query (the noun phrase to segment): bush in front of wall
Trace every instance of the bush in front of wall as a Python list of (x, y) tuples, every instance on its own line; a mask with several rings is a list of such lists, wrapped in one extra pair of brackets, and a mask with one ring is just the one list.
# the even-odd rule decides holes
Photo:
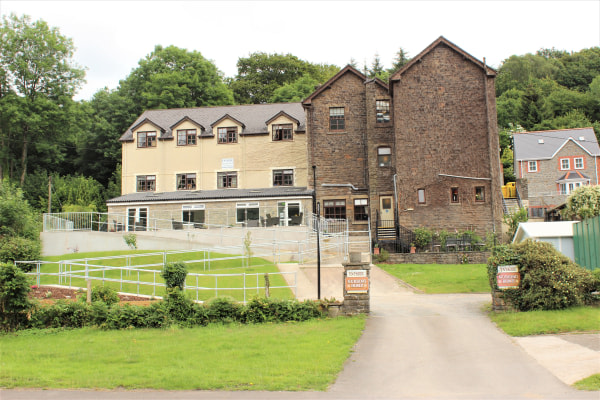
[(92, 302), (102, 302), (109, 306), (115, 304), (119, 302), (119, 297), (116, 291), (108, 287), (104, 286), (97, 286), (92, 288), (91, 297)]
[(432, 241), (433, 237), (433, 232), (426, 228), (415, 228), (413, 232), (415, 236), (414, 241), (415, 246), (420, 250), (424, 250), (429, 247)]
[(519, 288), (504, 290), (504, 297), (508, 299), (515, 308), (520, 311), (539, 310), (553, 310), (593, 303), (595, 299), (592, 294), (597, 288), (598, 283), (593, 274), (579, 266), (560, 253), (549, 243), (528, 240), (515, 245), (504, 245), (495, 247), (492, 255), (488, 260), (488, 275), (492, 290), (498, 290), (496, 279), (498, 265), (518, 265), (521, 280)]

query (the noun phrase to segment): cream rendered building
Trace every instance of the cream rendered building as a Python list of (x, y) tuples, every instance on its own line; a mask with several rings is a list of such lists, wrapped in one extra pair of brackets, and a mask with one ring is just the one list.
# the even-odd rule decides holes
[(202, 228), (212, 224), (260, 226), (301, 224), (312, 207), (312, 190), (307, 190), (308, 169), (304, 111), (300, 103), (228, 106), (184, 109), (152, 110), (144, 112), (122, 136), (122, 196), (107, 201), (110, 213), (122, 213), (128, 216), (126, 223), (112, 229), (140, 230), (170, 227), (181, 228), (180, 220), (195, 228)]

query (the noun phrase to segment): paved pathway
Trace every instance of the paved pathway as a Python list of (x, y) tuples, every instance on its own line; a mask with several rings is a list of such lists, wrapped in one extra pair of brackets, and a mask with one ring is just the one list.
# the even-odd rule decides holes
[[(134, 391), (1, 391), (1, 400), (26, 399), (116, 399), (120, 400), (185, 399), (563, 399), (600, 399), (600, 393), (576, 391), (565, 383), (574, 379), (577, 374), (587, 376), (600, 370), (600, 345), (596, 346), (599, 335), (578, 338), (551, 336), (515, 339), (504, 334), (491, 323), (481, 308), (491, 300), (489, 294), (447, 295), (422, 295), (402, 286), (393, 278), (377, 268), (373, 268), (371, 288), (372, 297), (371, 312), (365, 331), (337, 380), (327, 392), (216, 392), (194, 391), (182, 392)], [(322, 297), (341, 299), (342, 267), (322, 267)], [(316, 268), (303, 267), (298, 277), (298, 295), (302, 298), (315, 298)], [(286, 265), (285, 269), (294, 269), (294, 265)]]

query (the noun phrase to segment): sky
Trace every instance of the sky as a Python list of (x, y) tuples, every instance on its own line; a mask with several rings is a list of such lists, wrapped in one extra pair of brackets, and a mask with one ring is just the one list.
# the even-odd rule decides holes
[(512, 55), (521, 55), (545, 48), (573, 51), (600, 45), (600, 0), (576, 1), (527, 1), (509, 0), (433, 1), (338, 1), (170, 1), (158, 0), (116, 1), (0, 0), (0, 15), (27, 14), (34, 20), (42, 19), (73, 40), (76, 50), (73, 59), (76, 64), (86, 68), (86, 83), (76, 95), (77, 100), (89, 100), (95, 92), (105, 87), (113, 89), (158, 45), (178, 47), (198, 51), (206, 58), (212, 61), (225, 76), (234, 77), (237, 72), (237, 60), (254, 52), (289, 53), (309, 62), (333, 64), (343, 67), (353, 59), (362, 67), (365, 62), (370, 65), (376, 53), (385, 67), (390, 67), (400, 46), (413, 58), (438, 37), (443, 36), (476, 58), (495, 68)]

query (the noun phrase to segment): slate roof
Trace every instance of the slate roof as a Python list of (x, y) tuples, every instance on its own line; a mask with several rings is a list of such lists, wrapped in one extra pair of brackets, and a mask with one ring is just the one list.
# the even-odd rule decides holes
[(581, 128), (557, 130), (528, 132), (514, 134), (513, 139), (514, 143), (513, 148), (515, 160), (534, 160), (551, 159), (567, 142), (571, 141), (577, 144), (589, 154), (593, 156), (600, 156), (600, 147), (594, 132), (593, 128)]
[(209, 190), (185, 191), (163, 192), (138, 192), (120, 196), (107, 201), (107, 204), (124, 203), (138, 203), (143, 202), (150, 203), (172, 201), (188, 201), (211, 200), (236, 199), (248, 198), (252, 199), (256, 198), (285, 197), (300, 197), (313, 195), (313, 190), (309, 190), (305, 187), (272, 187), (270, 188), (248, 189), (231, 189)]
[(272, 104), (264, 104), (208, 107), (154, 110), (148, 110), (141, 114), (119, 140), (123, 142), (133, 141), (133, 130), (144, 121), (156, 125), (160, 132), (159, 140), (173, 139), (173, 129), (180, 120), (188, 119), (203, 128), (199, 134), (200, 137), (213, 137), (212, 125), (227, 115), (243, 124), (243, 129), (240, 135), (268, 134), (267, 127), (267, 122), (283, 111), (298, 122), (295, 128), (299, 132), (305, 132), (305, 114), (301, 103), (274, 103)]
[(590, 180), (590, 178), (586, 175), (578, 171), (569, 171), (560, 177), (557, 181), (558, 182), (565, 182), (569, 181), (573, 182), (575, 181)]

